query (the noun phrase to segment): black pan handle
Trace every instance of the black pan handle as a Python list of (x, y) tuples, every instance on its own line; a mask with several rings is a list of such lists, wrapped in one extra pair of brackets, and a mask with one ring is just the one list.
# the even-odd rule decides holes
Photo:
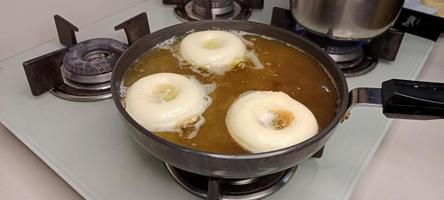
[(444, 119), (444, 83), (424, 82), (393, 79), (383, 82), (382, 87), (382, 96), (383, 112), (387, 117), (392, 118), (415, 119), (421, 119), (425, 120), (430, 119)]
[(444, 119), (444, 83), (425, 82), (393, 79), (383, 82), (382, 88), (354, 88), (349, 94), (349, 111), (354, 105), (377, 106), (382, 106), (385, 116), (391, 118), (426, 120), (433, 119)]

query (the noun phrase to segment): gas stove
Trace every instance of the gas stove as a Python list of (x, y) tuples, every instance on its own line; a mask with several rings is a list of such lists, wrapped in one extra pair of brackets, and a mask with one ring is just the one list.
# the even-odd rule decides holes
[[(85, 198), (92, 199), (196, 199), (195, 195), (202, 196), (212, 183), (208, 177), (201, 177), (170, 167), (165, 168), (164, 164), (140, 148), (129, 136), (127, 128), (121, 121), (112, 101), (106, 100), (95, 102), (79, 102), (67, 101), (47, 92), (36, 97), (32, 95), (23, 69), (21, 65), (24, 61), (44, 55), (58, 54), (56, 65), (60, 72), (55, 73), (72, 79), (62, 83), (70, 85), (69, 81), (78, 82), (79, 80), (61, 72), (60, 60), (67, 52), (70, 46), (55, 40), (6, 60), (0, 62), (0, 88), (3, 93), (0, 97), (0, 121), (14, 134)], [(378, 146), (391, 122), (382, 115), (379, 109), (363, 108), (356, 108), (349, 119), (338, 127), (327, 145), (321, 158), (308, 159), (299, 164), (297, 168), (264, 177), (239, 180), (221, 180), (227, 186), (226, 195), (239, 194), (240, 187), (243, 191), (242, 195), (264, 196), (249, 188), (282, 189), (267, 198), (272, 199), (347, 199), (355, 182)], [(392, 78), (415, 79), (430, 51), (434, 42), (407, 34), (403, 38), (396, 60), (392, 62), (379, 61), (373, 70), (364, 75), (347, 79), (350, 88), (357, 87), (378, 87), (382, 81)], [(82, 28), (76, 36), (84, 42), (92, 38), (109, 38), (124, 44), (127, 39), (120, 31), (114, 31), (111, 27), (146, 11), (150, 24), (150, 29), (155, 31), (182, 21), (173, 14), (176, 6), (164, 6), (159, 0), (148, 1)], [(249, 20), (270, 24), (273, 7), (289, 8), (288, 1), (278, 1), (270, 0), (264, 2), (263, 9), (251, 13)], [(108, 57), (107, 52), (93, 51), (93, 54), (87, 54), (86, 58), (99, 59)], [(125, 29), (128, 39), (133, 34)], [(99, 74), (107, 74), (106, 69)], [(73, 70), (68, 66), (66, 70)], [(357, 47), (352, 45), (350, 49)]]

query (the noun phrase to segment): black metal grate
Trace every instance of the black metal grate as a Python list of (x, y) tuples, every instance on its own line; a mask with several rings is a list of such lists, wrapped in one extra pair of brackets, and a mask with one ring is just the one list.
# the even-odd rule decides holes
[[(64, 45), (65, 48), (25, 61), (23, 64), (24, 69), (31, 91), (34, 96), (38, 96), (52, 89), (56, 89), (59, 92), (66, 92), (68, 97), (82, 96), (74, 99), (81, 99), (87, 101), (86, 95), (96, 95), (87, 90), (73, 87), (66, 83), (66, 79), (62, 76), (61, 67), (63, 63), (65, 53), (69, 50), (70, 47), (77, 44), (75, 33), (79, 31), (77, 27), (65, 19), (58, 15), (55, 15), (54, 18), (60, 43)], [(142, 13), (116, 26), (114, 30), (124, 29), (128, 39), (128, 44), (132, 44), (139, 39), (150, 33), (150, 31), (146, 13)], [(109, 87), (107, 89), (99, 91), (97, 95), (102, 95), (105, 93), (110, 93)]]

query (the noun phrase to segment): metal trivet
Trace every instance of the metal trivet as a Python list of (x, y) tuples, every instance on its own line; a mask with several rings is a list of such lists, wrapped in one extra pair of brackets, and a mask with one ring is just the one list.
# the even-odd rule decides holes
[(176, 5), (174, 11), (178, 18), (184, 21), (188, 21), (207, 20), (214, 19), (237, 20), (245, 20), (249, 18), (253, 9), (262, 9), (264, 4), (264, 0), (163, 0), (164, 4)]
[[(54, 16), (60, 43), (66, 46), (66, 48), (29, 60), (23, 63), (24, 69), (33, 95), (37, 96), (49, 91), (56, 96), (65, 99), (75, 101), (96, 101), (111, 98), (110, 81), (111, 81), (112, 71), (117, 60), (128, 46), (116, 40), (107, 38), (100, 38), (92, 39), (77, 43), (75, 33), (79, 29), (60, 16)], [(146, 13), (142, 13), (115, 27), (115, 30), (124, 29), (128, 40), (129, 46), (142, 37), (150, 33), (147, 17)]]
[(241, 179), (230, 179), (212, 178), (188, 172), (174, 167), (167, 164), (165, 164), (170, 174), (176, 182), (189, 192), (199, 197), (212, 200), (212, 199), (231, 200), (255, 200), (264, 198), (272, 194), (277, 191), (288, 182), (296, 171), (297, 166), (280, 172), (260, 177)]

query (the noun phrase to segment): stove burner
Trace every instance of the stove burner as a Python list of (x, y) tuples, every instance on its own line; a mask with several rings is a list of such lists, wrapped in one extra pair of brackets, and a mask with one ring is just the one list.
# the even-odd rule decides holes
[[(293, 168), (280, 172), (260, 177), (244, 179), (225, 179), (211, 178), (181, 170), (166, 164), (167, 169), (176, 182), (188, 191), (202, 198), (207, 198), (210, 196), (219, 198), (216, 199), (245, 200), (253, 200), (265, 198), (278, 190), (288, 182), (296, 171), (297, 166)], [(218, 191), (213, 193), (212, 191)]]
[(244, 20), (248, 19), (251, 14), (252, 9), (262, 9), (264, 5), (264, 0), (162, 0), (163, 4), (172, 5), (176, 5), (176, 8), (174, 10), (175, 14), (183, 21), (188, 21), (207, 20), (214, 19), (237, 20)]
[(329, 49), (324, 49), (327, 53), (336, 63), (349, 62), (360, 60), (363, 58), (364, 52), (362, 48), (360, 48), (353, 51), (351, 51), (347, 53), (332, 53), (327, 50)]
[(103, 38), (99, 38), (97, 39), (92, 39), (76, 44), (69, 48), (69, 51), (65, 54), (62, 67), (62, 73), (65, 78), (78, 83), (89, 84), (94, 84), (108, 82), (111, 80), (111, 73), (117, 60), (127, 47), (129, 46), (113, 39)]
[(98, 38), (84, 41), (80, 43), (72, 45), (65, 55), (61, 67), (61, 71), (63, 79), (64, 85), (55, 86), (51, 91), (54, 95), (65, 99), (77, 101), (95, 101), (111, 98), (110, 84), (112, 71), (117, 60), (123, 52), (128, 46), (116, 40), (107, 38)]
[[(212, 0), (211, 3), (212, 3), (211, 8), (212, 14), (217, 15), (221, 15), (226, 14), (233, 11), (234, 7), (234, 3), (233, 0)], [(192, 0), (193, 4), (193, 11), (199, 15), (201, 16), (205, 16), (206, 14), (206, 9), (208, 6), (209, 1), (207, 0)]]
[(307, 39), (315, 43), (327, 53), (338, 65), (344, 73), (345, 77), (350, 77), (362, 75), (367, 73), (371, 71), (376, 66), (377, 62), (377, 58), (370, 56), (366, 50), (368, 45), (365, 41), (343, 41), (333, 40), (329, 38), (323, 37), (307, 31), (303, 31), (301, 35)]
[[(92, 39), (77, 43), (75, 33), (79, 29), (60, 16), (56, 15), (54, 17), (60, 42), (66, 46), (66, 48), (29, 60), (23, 63), (24, 69), (33, 95), (37, 96), (49, 91), (56, 96), (69, 100), (78, 101), (95, 101), (107, 99), (111, 97), (110, 84), (112, 72), (115, 64), (122, 53), (129, 46), (113, 39), (103, 38)], [(147, 17), (146, 13), (142, 13), (114, 27), (115, 30), (123, 29), (127, 35), (128, 43), (132, 44), (139, 39), (150, 33)]]
[(346, 77), (352, 77), (361, 75), (365, 74), (369, 72), (375, 68), (378, 60), (377, 58), (369, 55), (367, 51), (367, 44), (364, 44), (364, 42), (351, 42), (357, 44), (351, 44), (351, 46), (328, 46), (323, 48), (326, 52), (338, 65), (343, 72)]
[[(65, 82), (65, 84), (64, 85), (60, 85), (51, 89), (50, 92), (54, 95), (56, 96), (67, 100), (85, 102), (92, 101), (96, 101), (108, 99), (112, 97), (112, 93), (111, 95), (110, 90), (111, 87), (109, 83), (101, 84), (90, 87), (89, 85), (85, 85), (77, 84), (74, 88), (72, 84)], [(78, 89), (80, 88), (88, 88), (86, 89)]]
[(347, 77), (353, 77), (363, 75), (371, 71), (376, 67), (378, 60), (377, 58), (370, 56), (364, 56), (357, 59), (354, 61), (347, 62), (337, 63), (343, 72), (346, 78)]
[(360, 51), (365, 43), (364, 41), (349, 42), (337, 41), (332, 41), (329, 45), (325, 47), (325, 51), (329, 54), (336, 54), (340, 55), (349, 54)]
[(244, 20), (248, 19), (251, 14), (251, 10), (243, 7), (238, 3), (232, 0), (231, 6), (219, 8), (217, 7), (212, 7), (211, 12), (211, 16), (207, 17), (206, 12), (206, 8), (201, 6), (203, 4), (196, 4), (200, 1), (190, 1), (182, 7), (176, 7), (174, 11), (177, 16), (182, 20), (187, 21), (193, 21), (213, 19), (239, 20)]

